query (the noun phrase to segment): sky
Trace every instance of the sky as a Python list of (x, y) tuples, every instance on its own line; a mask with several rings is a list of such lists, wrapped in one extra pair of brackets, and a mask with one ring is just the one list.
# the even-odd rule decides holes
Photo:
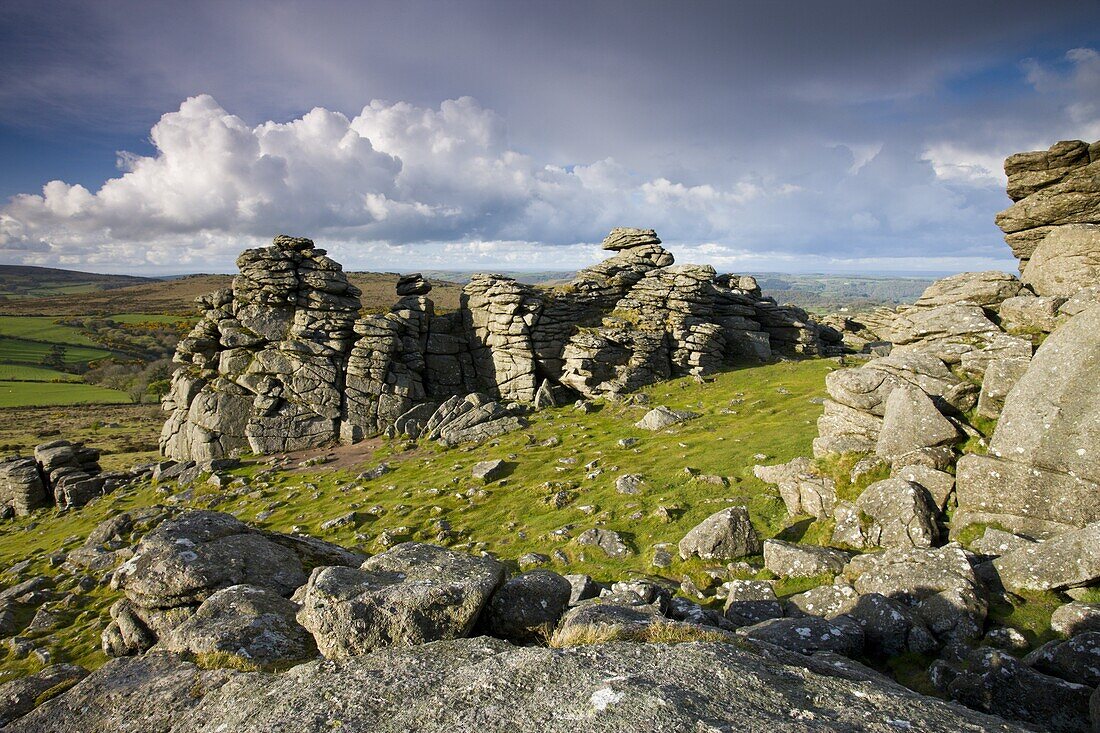
[(236, 255), (281, 233), (311, 237), (350, 270), (569, 270), (603, 259), (598, 244), (613, 226), (653, 227), (680, 262), (709, 263), (726, 272), (940, 273), (1016, 267), (992, 218), (1008, 205), (1002, 163), (1010, 153), (1045, 148), (1062, 139), (1100, 140), (1100, 3), (1087, 1), (901, 2), (565, 0), (174, 2), (4, 0), (0, 5), (0, 262), (133, 274), (231, 272)]

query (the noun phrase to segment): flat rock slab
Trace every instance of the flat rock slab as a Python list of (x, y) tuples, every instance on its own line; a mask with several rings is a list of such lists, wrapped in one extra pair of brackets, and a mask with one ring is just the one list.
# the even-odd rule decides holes
[(1005, 588), (1017, 590), (1059, 590), (1088, 585), (1100, 577), (1100, 522), (1096, 522), (1082, 529), (1065, 533), (1045, 542), (1030, 544), (1011, 551), (992, 561)]
[(488, 733), (538, 730), (547, 733), (672, 730), (807, 731), (826, 721), (829, 729), (892, 733), (907, 729), (936, 733), (1023, 732), (1019, 726), (906, 690), (857, 665), (839, 666), (772, 648), (725, 643), (662, 645), (621, 643), (558, 650), (513, 646), (501, 641), (479, 638), (384, 650), (343, 663), (311, 662), (279, 675), (208, 671), (159, 654), (111, 661), (65, 696), (48, 703), (11, 726), (12, 733), (118, 733), (141, 730), (187, 733), (222, 730), (238, 733), (287, 733), (308, 730), (340, 730), (391, 733), (410, 731), (447, 731), (451, 733)]

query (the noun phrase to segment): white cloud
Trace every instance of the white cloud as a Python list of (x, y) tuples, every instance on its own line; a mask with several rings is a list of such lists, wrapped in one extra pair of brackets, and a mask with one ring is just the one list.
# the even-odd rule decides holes
[(1008, 183), (1003, 171), (1004, 155), (986, 150), (977, 150), (951, 142), (942, 142), (930, 146), (923, 152), (923, 158), (931, 163), (937, 177), (945, 181), (967, 183), (986, 187), (1003, 188)]
[[(30, 264), (52, 264), (141, 272), (228, 270), (240, 249), (261, 244), (280, 232), (312, 236), (354, 269), (514, 267), (572, 268), (600, 258), (595, 244), (613, 225), (654, 226), (682, 261), (693, 255), (708, 261), (742, 263), (756, 251), (776, 262), (823, 263), (889, 258), (918, 248), (930, 258), (983, 242), (976, 255), (1008, 259), (990, 222), (999, 203), (991, 203), (987, 158), (949, 145), (933, 146), (924, 154), (878, 142), (839, 146), (820, 142), (784, 150), (771, 167), (719, 170), (720, 181), (684, 180), (632, 170), (610, 158), (568, 166), (551, 164), (509, 147), (504, 120), (469, 97), (445, 101), (436, 109), (373, 100), (355, 118), (319, 107), (292, 121), (250, 124), (223, 109), (210, 95), (199, 95), (162, 117), (152, 129), (153, 156), (119, 155), (120, 174), (92, 192), (81, 186), (51, 180), (39, 194), (19, 194), (0, 210), (0, 257)], [(986, 197), (978, 204), (959, 191)]]

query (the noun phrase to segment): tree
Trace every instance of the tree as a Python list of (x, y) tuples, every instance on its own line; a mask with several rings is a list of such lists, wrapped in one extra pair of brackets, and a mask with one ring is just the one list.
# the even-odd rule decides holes
[(46, 356), (42, 358), (42, 365), (53, 369), (63, 370), (65, 366), (65, 360), (66, 350), (64, 346), (59, 344), (52, 344)]

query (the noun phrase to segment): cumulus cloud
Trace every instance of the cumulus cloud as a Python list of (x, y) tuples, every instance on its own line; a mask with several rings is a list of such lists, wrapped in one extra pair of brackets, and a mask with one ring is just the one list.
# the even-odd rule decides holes
[(93, 192), (80, 185), (51, 180), (39, 194), (19, 194), (0, 210), (0, 254), (26, 263), (80, 265), (136, 271), (225, 270), (242, 247), (258, 245), (279, 232), (311, 235), (356, 268), (449, 267), (456, 270), (492, 266), (560, 268), (585, 264), (600, 256), (594, 245), (614, 225), (651, 226), (682, 250), (716, 262), (816, 265), (826, 269), (889, 260), (918, 246), (927, 255), (955, 256), (968, 248), (978, 267), (1007, 257), (1007, 250), (983, 249), (991, 223), (976, 231), (973, 221), (991, 218), (1004, 194), (989, 188), (992, 162), (979, 156), (964, 165), (961, 152), (941, 145), (928, 151), (885, 143), (805, 146), (772, 170), (729, 170), (725, 183), (679, 180), (629, 169), (611, 158), (568, 166), (550, 164), (511, 148), (503, 118), (468, 97), (445, 101), (437, 108), (373, 101), (354, 117), (318, 107), (292, 121), (251, 124), (223, 109), (212, 96), (199, 94), (160, 118), (150, 133), (153, 155), (119, 154), (120, 174)]

